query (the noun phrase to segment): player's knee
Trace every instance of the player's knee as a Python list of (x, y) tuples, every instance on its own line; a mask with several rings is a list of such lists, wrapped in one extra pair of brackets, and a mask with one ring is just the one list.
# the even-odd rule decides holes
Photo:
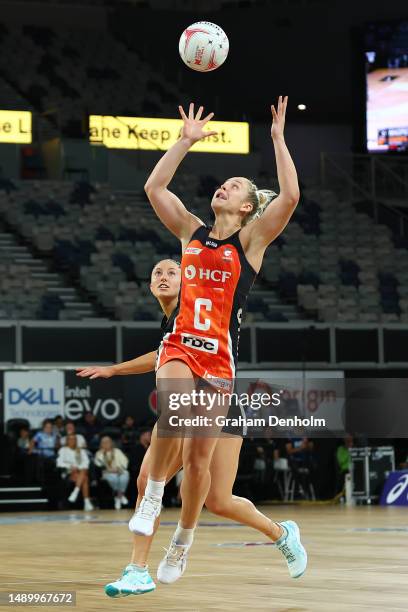
[(194, 481), (201, 481), (208, 471), (208, 464), (204, 461), (200, 461), (200, 458), (192, 457), (184, 462), (183, 466), (184, 478), (185, 479), (187, 478)]
[(221, 496), (217, 495), (213, 495), (209, 494), (205, 502), (205, 507), (212, 513), (216, 515), (222, 516), (226, 515), (228, 510), (226, 500)]

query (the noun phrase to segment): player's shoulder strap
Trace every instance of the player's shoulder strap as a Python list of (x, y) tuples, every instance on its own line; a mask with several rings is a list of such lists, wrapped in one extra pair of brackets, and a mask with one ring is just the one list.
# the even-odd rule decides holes
[(209, 233), (211, 229), (209, 226), (203, 224), (198, 227), (194, 232), (191, 237), (189, 241), (190, 242), (197, 239), (201, 241), (202, 241), (207, 238)]

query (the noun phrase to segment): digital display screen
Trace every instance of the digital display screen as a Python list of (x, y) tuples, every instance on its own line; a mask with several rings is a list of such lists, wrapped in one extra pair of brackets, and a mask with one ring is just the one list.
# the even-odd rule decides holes
[(370, 24), (366, 27), (365, 38), (366, 84), (366, 120), (367, 152), (408, 151), (408, 21), (396, 23)]

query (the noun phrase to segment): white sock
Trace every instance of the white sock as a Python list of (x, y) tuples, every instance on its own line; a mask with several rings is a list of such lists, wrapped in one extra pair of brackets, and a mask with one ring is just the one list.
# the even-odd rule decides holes
[(163, 496), (165, 484), (165, 480), (161, 481), (152, 480), (149, 476), (148, 479), (145, 491), (145, 496), (149, 496), (157, 498), (161, 500)]
[(179, 522), (174, 535), (174, 539), (177, 544), (188, 545), (192, 545), (194, 535), (195, 527), (190, 529), (186, 529), (181, 526)]
[(80, 489), (77, 487), (75, 487), (71, 493), (69, 497), (71, 499), (75, 501), (77, 498), (79, 494)]
[(143, 572), (147, 571), (148, 567), (147, 564), (139, 565), (135, 563), (131, 563), (126, 567), (131, 567), (134, 571), (138, 571)]

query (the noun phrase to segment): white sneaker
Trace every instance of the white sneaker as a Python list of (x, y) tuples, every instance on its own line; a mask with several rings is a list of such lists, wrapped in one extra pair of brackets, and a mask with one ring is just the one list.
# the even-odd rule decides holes
[(77, 500), (79, 493), (79, 489), (78, 489), (75, 487), (68, 498), (68, 502), (73, 503)]
[(155, 521), (160, 514), (162, 505), (161, 503), (161, 499), (155, 498), (151, 496), (144, 496), (139, 506), (136, 510), (129, 522), (129, 530), (138, 535), (149, 536), (153, 534)]
[(159, 564), (157, 572), (157, 578), (161, 583), (170, 584), (174, 582), (182, 576), (186, 568), (188, 552), (191, 546), (191, 545), (177, 545), (173, 539), (165, 556)]
[(89, 498), (85, 498), (84, 501), (84, 510), (87, 511), (93, 511), (94, 509), (94, 507), (90, 499)]
[(105, 586), (105, 592), (109, 597), (116, 598), (132, 595), (137, 595), (147, 593), (153, 591), (156, 587), (148, 571), (148, 568), (140, 568), (130, 563), (125, 569), (121, 577), (117, 581), (110, 583)]
[(120, 498), (120, 499), (122, 506), (127, 506), (129, 504), (128, 500), (125, 496), (125, 495), (121, 494), (123, 495)]
[(120, 510), (121, 508), (121, 498), (120, 498), (116, 496), (114, 500), (114, 504), (115, 510)]

